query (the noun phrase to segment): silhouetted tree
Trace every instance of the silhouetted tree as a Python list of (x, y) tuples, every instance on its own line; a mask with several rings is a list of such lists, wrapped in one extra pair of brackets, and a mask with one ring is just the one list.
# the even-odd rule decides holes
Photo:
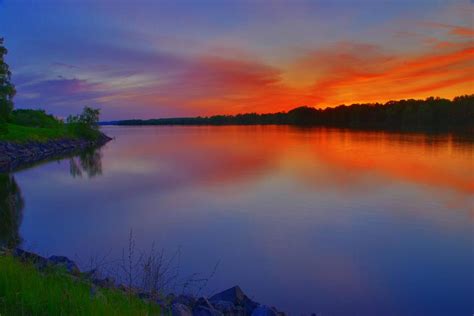
[(7, 54), (7, 50), (4, 46), (4, 39), (0, 37), (0, 126), (0, 132), (6, 132), (6, 125), (5, 125), (9, 118), (10, 114), (13, 109), (13, 98), (16, 92), (15, 88), (11, 81), (11, 73), (8, 65), (5, 61), (5, 55)]

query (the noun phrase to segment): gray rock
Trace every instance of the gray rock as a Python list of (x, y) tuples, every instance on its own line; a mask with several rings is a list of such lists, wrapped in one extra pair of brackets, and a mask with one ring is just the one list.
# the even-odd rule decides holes
[(187, 306), (183, 304), (179, 303), (176, 303), (172, 305), (171, 312), (172, 316), (192, 316), (193, 314), (190, 308)]
[(197, 306), (209, 308), (213, 309), (214, 308), (210, 302), (209, 301), (209, 300), (203, 297), (202, 297), (198, 299), (194, 305)]
[(235, 286), (231, 288), (219, 293), (212, 296), (209, 300), (213, 303), (220, 301), (230, 302), (237, 307), (242, 307), (247, 315), (251, 315), (253, 310), (259, 305), (255, 302), (248, 298), (244, 293), (239, 286)]
[(254, 309), (254, 310), (251, 315), (252, 316), (279, 316), (279, 313), (273, 308), (265, 305), (261, 305)]
[(236, 306), (232, 303), (227, 301), (218, 301), (213, 303), (214, 308), (221, 312), (226, 316), (245, 316), (246, 314), (244, 307), (240, 306)]
[(176, 297), (172, 300), (173, 305), (175, 303), (185, 304), (184, 305), (190, 306), (194, 306), (196, 303), (196, 299), (193, 297), (189, 295), (180, 295)]
[(211, 308), (203, 306), (196, 306), (193, 308), (193, 312), (192, 315), (195, 316), (223, 316), (223, 313), (211, 307)]
[(48, 258), (48, 262), (53, 265), (63, 267), (70, 273), (75, 274), (79, 274), (80, 272), (79, 268), (78, 267), (75, 262), (64, 256), (52, 256)]
[(156, 298), (155, 301), (156, 304), (164, 308), (166, 308), (170, 305), (168, 301), (164, 298)]

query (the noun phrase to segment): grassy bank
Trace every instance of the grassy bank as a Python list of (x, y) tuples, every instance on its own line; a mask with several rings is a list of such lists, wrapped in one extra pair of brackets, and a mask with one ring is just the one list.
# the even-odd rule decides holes
[(63, 272), (56, 269), (46, 272), (39, 272), (33, 265), (20, 262), (11, 256), (0, 256), (0, 315), (160, 315), (159, 306), (146, 303), (138, 298), (128, 296), (116, 290), (99, 289), (92, 295), (91, 286), (88, 282), (75, 279)]
[(97, 123), (98, 119), (99, 111), (89, 108), (85, 108), (83, 113), (79, 116), (71, 116), (66, 123), (48, 114), (41, 110), (16, 110), (12, 112), (8, 123), (3, 123), (0, 127), (0, 141), (6, 141), (20, 143), (35, 141), (36, 142), (44, 142), (57, 139), (75, 139), (79, 138), (91, 140), (96, 140), (100, 135)]
[(0, 135), (0, 141), (6, 141), (17, 142), (22, 143), (32, 141), (44, 142), (55, 139), (73, 138), (77, 138), (78, 136), (73, 130), (69, 129), (65, 126), (51, 127), (33, 127), (23, 126), (12, 124), (8, 124), (6, 133)]

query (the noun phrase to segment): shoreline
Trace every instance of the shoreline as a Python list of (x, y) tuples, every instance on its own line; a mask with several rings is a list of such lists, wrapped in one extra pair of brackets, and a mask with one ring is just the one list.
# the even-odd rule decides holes
[(33, 265), (36, 270), (43, 273), (45, 282), (47, 282), (47, 274), (54, 270), (63, 271), (73, 280), (84, 281), (90, 285), (91, 299), (101, 294), (97, 294), (101, 289), (116, 291), (124, 296), (133, 297), (160, 308), (163, 314), (167, 314), (173, 316), (285, 316), (286, 313), (279, 311), (274, 307), (258, 303), (247, 296), (238, 285), (212, 295), (208, 297), (204, 296), (197, 296), (190, 294), (182, 294), (149, 292), (138, 287), (116, 283), (114, 278), (110, 277), (100, 277), (97, 270), (81, 271), (75, 262), (64, 256), (56, 256), (44, 257), (33, 252), (26, 251), (20, 248), (15, 248), (10, 250), (0, 247), (0, 256), (11, 256), (23, 263)]
[(89, 148), (99, 147), (104, 145), (113, 139), (103, 133), (96, 140), (78, 139), (62, 139), (52, 140), (45, 142), (39, 142), (35, 141), (24, 143), (19, 143), (7, 141), (0, 141), (0, 172), (11, 172), (22, 167), (23, 166), (41, 162), (47, 160), (72, 153)]

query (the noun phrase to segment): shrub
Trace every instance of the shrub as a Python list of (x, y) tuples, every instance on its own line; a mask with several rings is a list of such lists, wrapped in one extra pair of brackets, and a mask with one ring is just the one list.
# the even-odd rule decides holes
[(100, 109), (95, 109), (88, 107), (84, 107), (83, 112), (79, 115), (72, 116), (68, 116), (67, 121), (67, 123), (72, 124), (80, 124), (88, 127), (92, 129), (98, 130), (98, 126), (100, 114)]
[(70, 133), (80, 138), (84, 138), (90, 140), (94, 140), (98, 138), (100, 134), (100, 133), (98, 129), (94, 129), (83, 123), (70, 123), (66, 125)]
[(93, 140), (98, 138), (100, 134), (98, 122), (99, 122), (100, 110), (88, 107), (84, 107), (83, 111), (80, 115), (68, 116), (67, 121), (67, 125), (71, 132), (75, 135), (79, 137), (88, 139)]
[(44, 110), (33, 110), (29, 109), (23, 110), (16, 110), (12, 112), (11, 119), (12, 123), (23, 126), (33, 127), (52, 128), (62, 126), (63, 122), (52, 115), (47, 114)]

